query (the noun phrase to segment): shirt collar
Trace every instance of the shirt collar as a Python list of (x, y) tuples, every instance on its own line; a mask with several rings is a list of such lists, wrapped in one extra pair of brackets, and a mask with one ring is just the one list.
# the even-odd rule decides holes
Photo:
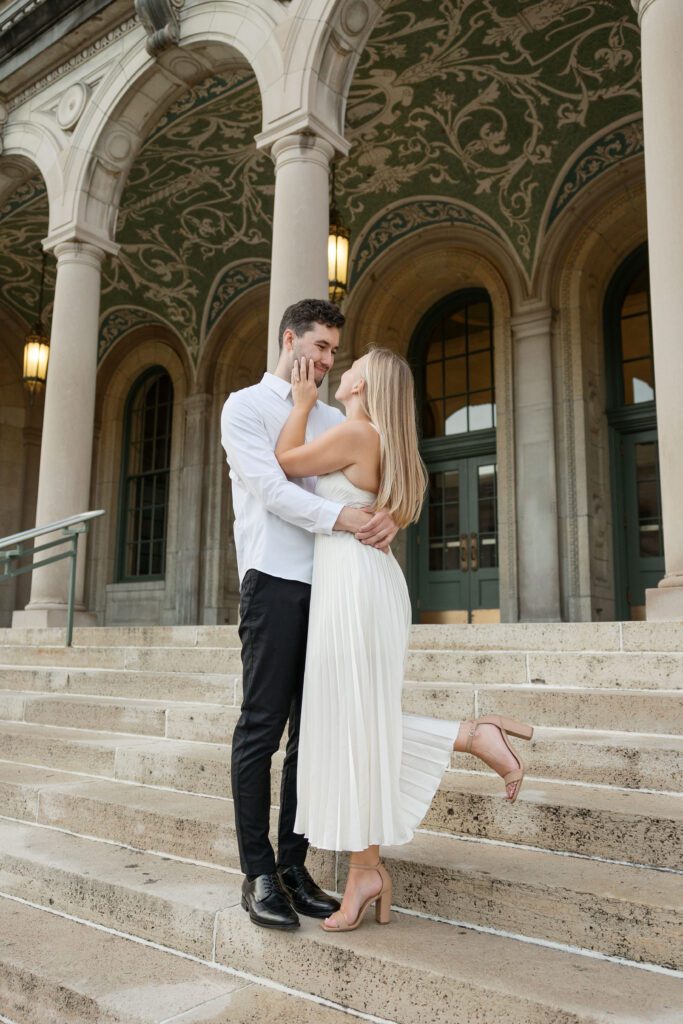
[(269, 372), (265, 372), (262, 378), (261, 383), (267, 386), (280, 397), (285, 400), (291, 396), (291, 383)]
[[(291, 398), (291, 383), (269, 372), (265, 372), (262, 378), (261, 383), (267, 386), (284, 400)], [(317, 400), (316, 405), (318, 404), (319, 400)]]

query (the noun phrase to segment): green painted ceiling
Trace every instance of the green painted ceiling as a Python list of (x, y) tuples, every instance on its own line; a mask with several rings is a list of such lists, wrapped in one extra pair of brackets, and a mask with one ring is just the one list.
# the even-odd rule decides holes
[[(617, 162), (642, 151), (639, 38), (635, 16), (626, 0), (395, 0), (375, 28), (356, 72), (348, 105), (347, 132), (352, 144), (349, 156), (337, 165), (338, 201), (353, 231), (355, 280), (388, 244), (425, 223), (474, 223), (509, 240), (527, 272), (534, 266), (547, 227), (579, 189)], [(177, 328), (196, 360), (205, 334), (235, 295), (268, 277), (274, 172), (269, 158), (256, 151), (252, 138), (260, 127), (260, 102), (254, 77), (241, 71), (228, 77), (216, 77), (188, 92), (159, 122), (136, 159), (123, 197), (117, 232), (121, 256), (106, 262), (103, 279), (101, 353), (132, 325), (155, 319)], [(0, 296), (28, 319), (33, 319), (36, 306), (40, 239), (47, 231), (47, 208), (43, 185), (35, 179), (18, 191), (0, 213)]]

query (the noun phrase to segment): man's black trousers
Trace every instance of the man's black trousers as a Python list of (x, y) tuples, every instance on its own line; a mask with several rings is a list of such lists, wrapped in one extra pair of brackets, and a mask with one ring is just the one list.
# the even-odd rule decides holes
[[(250, 875), (273, 873), (279, 865), (303, 865), (308, 847), (307, 839), (293, 832), (296, 813), (297, 758), (311, 585), (302, 582), (278, 578), (250, 568), (245, 574), (240, 588), (240, 616), (239, 635), (242, 643), (243, 695), (241, 714), (233, 735), (231, 774), (238, 844), (242, 871)], [(277, 863), (269, 837), (271, 794), (271, 758), (277, 750), (288, 720), (289, 730), (281, 783)]]

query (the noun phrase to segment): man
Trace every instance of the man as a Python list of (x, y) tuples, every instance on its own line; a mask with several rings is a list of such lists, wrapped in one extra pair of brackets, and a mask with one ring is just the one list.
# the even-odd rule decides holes
[[(345, 507), (314, 495), (316, 478), (288, 481), (274, 454), (277, 439), (292, 407), (291, 374), (294, 359), (314, 359), (316, 384), (319, 388), (334, 362), (344, 317), (336, 306), (323, 300), (302, 300), (286, 309), (279, 328), (280, 357), (274, 374), (265, 373), (259, 384), (231, 393), (222, 410), (221, 430), (232, 482), (235, 539), (240, 585), (240, 637), (242, 644), (243, 704), (233, 736), (231, 776), (241, 868), (244, 872), (242, 904), (256, 925), (287, 929), (298, 927), (300, 914), (324, 919), (341, 905), (317, 886), (304, 865), (309, 842), (295, 832), (297, 759), (315, 532), (352, 531), (361, 542), (387, 550), (398, 529), (388, 514)], [(281, 783), (277, 862), (269, 837), (271, 760), (290, 721)], [(318, 401), (308, 417), (307, 442), (345, 419), (341, 411)]]

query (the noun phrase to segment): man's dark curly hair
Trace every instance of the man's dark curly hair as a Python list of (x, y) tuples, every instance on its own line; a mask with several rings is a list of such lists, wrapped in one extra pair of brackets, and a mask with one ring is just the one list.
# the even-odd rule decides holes
[(288, 307), (285, 311), (279, 326), (278, 340), (280, 350), (282, 350), (284, 333), (287, 329), (292, 330), (298, 338), (313, 328), (314, 324), (321, 324), (327, 327), (335, 327), (341, 329), (345, 322), (344, 316), (335, 304), (325, 300), (311, 299), (304, 299)]

